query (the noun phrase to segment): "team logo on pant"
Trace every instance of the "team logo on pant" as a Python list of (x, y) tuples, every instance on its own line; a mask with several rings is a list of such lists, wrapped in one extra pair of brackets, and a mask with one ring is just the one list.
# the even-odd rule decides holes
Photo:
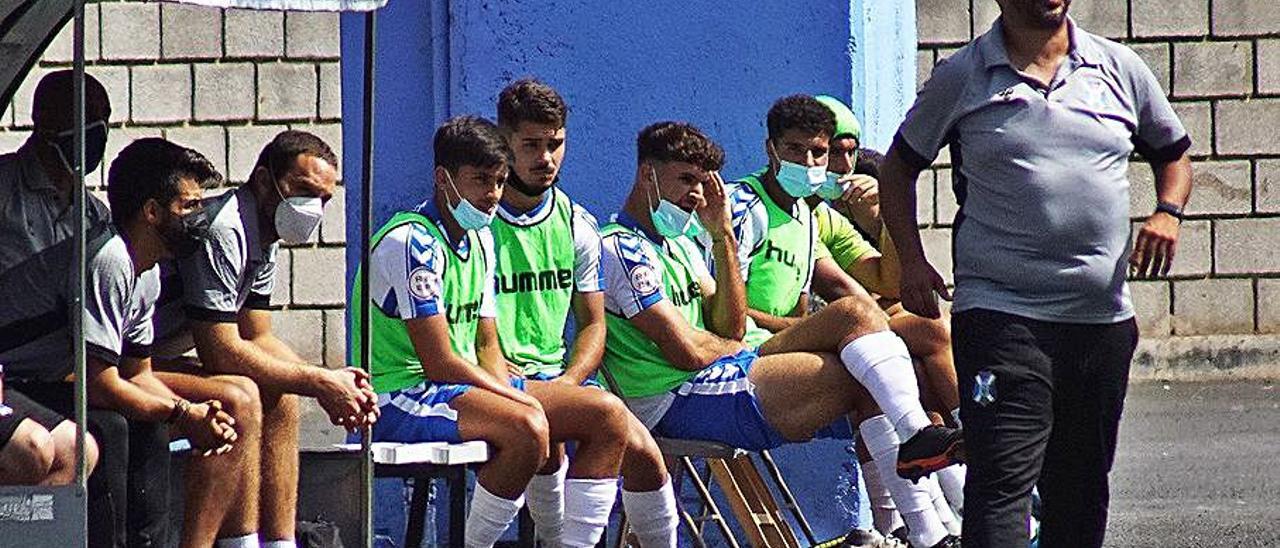
[(985, 407), (995, 402), (997, 394), (995, 383), (996, 377), (990, 370), (981, 370), (975, 377), (975, 382), (972, 397), (973, 401), (980, 405)]

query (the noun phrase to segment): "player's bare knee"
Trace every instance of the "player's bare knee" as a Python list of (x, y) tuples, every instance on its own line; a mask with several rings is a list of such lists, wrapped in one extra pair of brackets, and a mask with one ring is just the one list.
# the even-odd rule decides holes
[(871, 333), (888, 329), (888, 324), (883, 313), (875, 301), (867, 295), (856, 294), (840, 298), (826, 306), (832, 309), (831, 313), (838, 314), (841, 319), (841, 323), (852, 328), (856, 335)]
[(550, 443), (550, 429), (544, 415), (532, 409), (519, 411), (510, 421), (511, 428), (504, 434), (499, 442), (501, 446), (510, 451), (517, 452), (536, 462), (536, 468), (541, 468), (545, 463), (545, 458), (548, 452)]
[(222, 380), (224, 388), (220, 397), (225, 410), (235, 418), (238, 424), (248, 422), (260, 422), (262, 414), (262, 404), (261, 395), (257, 384), (247, 377), (237, 376), (230, 376), (219, 380)]
[(21, 428), (18, 434), (10, 441), (19, 456), (13, 464), (13, 473), (18, 481), (22, 483), (34, 484), (44, 480), (49, 474), (53, 466), (55, 458), (55, 446), (52, 437), (48, 431), (32, 422), (29, 428)]
[(628, 428), (626, 419), (628, 411), (625, 406), (616, 396), (603, 392), (597, 392), (593, 397), (589, 406), (585, 409), (586, 415), (584, 419), (593, 426), (592, 431), (596, 433), (596, 437), (622, 441), (627, 435)]

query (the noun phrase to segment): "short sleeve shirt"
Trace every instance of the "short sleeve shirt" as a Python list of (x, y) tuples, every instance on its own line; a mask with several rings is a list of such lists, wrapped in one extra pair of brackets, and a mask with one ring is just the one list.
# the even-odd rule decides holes
[(961, 205), (954, 224), (955, 310), (989, 309), (1046, 321), (1074, 323), (1112, 323), (1134, 316), (1125, 279), (1130, 242), (1128, 160), (1135, 150), (1151, 161), (1172, 161), (1181, 157), (1191, 142), (1151, 72), (1131, 49), (1081, 30), (1069, 20), (1071, 48), (1049, 87), (1017, 71), (1008, 60), (1000, 21), (993, 28), (937, 66), (901, 125), (893, 146), (914, 168), (927, 168), (942, 146), (950, 145), (956, 198)]
[[(66, 240), (40, 252), (0, 275), (0, 299), (11, 305), (0, 308), (0, 362), (5, 364), (7, 374), (20, 379), (44, 381), (60, 381), (73, 371), (70, 324), (67, 314), (71, 293), (70, 280), (64, 275), (72, 269), (72, 241)], [(152, 318), (160, 292), (159, 268), (153, 267), (141, 273), (136, 272), (124, 240), (108, 226), (90, 237), (87, 246), (89, 256), (83, 312), (85, 338), (88, 355), (117, 366), (123, 357), (148, 358), (153, 340)]]
[[(602, 240), (603, 253), (601, 265), (604, 277), (605, 311), (629, 319), (660, 302), (669, 298), (662, 285), (662, 265), (653, 248), (639, 243), (638, 236), (624, 232), (605, 236)], [(711, 277), (707, 263), (702, 258), (702, 252), (699, 246), (687, 237), (663, 238), (649, 234), (650, 240), (663, 248), (681, 247), (690, 259), (688, 266), (696, 278), (706, 279)]]
[[(442, 289), (444, 269), (449, 246), (461, 257), (467, 257), (471, 253), (482, 253), (486, 267), (482, 294), (478, 314), (484, 318), (493, 318), (497, 314), (493, 285), (495, 259), (492, 237), (487, 228), (474, 233), (477, 240), (474, 244), (468, 236), (455, 243), (441, 241), (420, 223), (407, 223), (388, 232), (371, 251), (369, 272), (372, 301), (386, 315), (403, 320), (420, 319), (434, 316), (446, 310)], [(441, 234), (445, 234), (434, 205), (428, 202), (418, 207), (417, 211), (436, 222)]]
[[(18, 151), (0, 156), (0, 273), (37, 253), (72, 236), (74, 229), (74, 207), (60, 203), (55, 185), (45, 173), (31, 147), (26, 145)], [(87, 194), (88, 223), (91, 227), (108, 224), (111, 216), (106, 206), (95, 196)]]
[(817, 247), (815, 254), (815, 260), (827, 257), (834, 259), (841, 268), (846, 270), (861, 259), (876, 251), (872, 244), (865, 239), (850, 220), (824, 203), (821, 203), (812, 210), (818, 236)]
[(234, 322), (242, 309), (268, 309), (274, 288), (277, 265), (278, 242), (262, 245), (256, 199), (248, 186), (208, 199), (204, 205), (212, 218), (209, 236), (196, 252), (187, 258), (163, 263), (161, 267), (163, 293), (156, 320), (157, 338), (166, 355), (184, 352), (192, 347), (186, 325), (186, 319), (213, 322)]

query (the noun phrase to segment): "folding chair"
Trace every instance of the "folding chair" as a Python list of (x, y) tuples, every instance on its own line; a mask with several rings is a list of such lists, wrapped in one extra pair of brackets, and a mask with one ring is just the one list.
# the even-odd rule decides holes
[[(783, 508), (792, 512), (810, 544), (815, 543), (808, 523), (770, 455), (762, 451), (762, 458), (786, 504), (781, 507), (767, 487), (748, 451), (712, 441), (654, 438), (663, 454), (667, 458), (673, 485), (681, 481), (681, 472), (686, 473), (693, 484), (702, 503), (702, 508), (697, 518), (682, 506), (678, 507), (680, 518), (699, 548), (707, 547), (704, 536), (706, 523), (710, 522), (717, 526), (731, 548), (739, 548), (739, 543), (710, 493), (710, 481), (714, 480), (725, 494), (731, 510), (744, 531), (750, 546), (785, 547), (799, 547), (799, 542), (782, 512)], [(611, 391), (617, 393), (617, 384), (611, 373), (602, 364), (600, 371)], [(710, 471), (709, 477), (703, 478), (692, 459), (704, 459)], [(624, 546), (627, 538), (625, 518), (618, 539), (619, 546)]]

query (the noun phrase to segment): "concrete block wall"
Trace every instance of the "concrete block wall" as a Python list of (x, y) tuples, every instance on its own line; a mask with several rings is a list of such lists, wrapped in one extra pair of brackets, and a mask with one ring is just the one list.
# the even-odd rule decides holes
[[(1280, 124), (1280, 12), (1274, 0), (1074, 0), (1070, 14), (1083, 29), (1126, 43), (1138, 53), (1155, 73), (1193, 139), (1194, 188), (1174, 268), (1167, 278), (1131, 282), (1143, 337), (1246, 335), (1280, 335), (1280, 204), (1280, 142), (1273, 129)], [(999, 13), (995, 0), (917, 0), (918, 82), (922, 86), (934, 64), (988, 29)], [(950, 156), (944, 152), (932, 170), (924, 173), (918, 185), (922, 193), (919, 223), (926, 231), (927, 252), (940, 268), (950, 265), (950, 230), (956, 207), (950, 185)], [(1147, 163), (1137, 160), (1131, 165), (1131, 215), (1136, 230), (1155, 207), (1154, 178)]]
[[(107, 156), (102, 167), (88, 177), (92, 190), (101, 193), (113, 155), (135, 138), (159, 135), (208, 155), (234, 188), (246, 179), (262, 147), (281, 130), (298, 129), (313, 132), (327, 141), (341, 157), (339, 34), (337, 15), (239, 10), (138, 2), (102, 2), (86, 6), (86, 71), (101, 80), (111, 96), (112, 112)], [(273, 302), (281, 307), (273, 321), (276, 331), (309, 362), (333, 368), (345, 362), (345, 264), (343, 253), (345, 234), (342, 187), (327, 209), (318, 237), (311, 243), (282, 250), (280, 274)], [(42, 74), (70, 66), (72, 58), (71, 23), (66, 24), (0, 117), (0, 153), (16, 150), (29, 135), (32, 93)], [(306, 445), (323, 445), (339, 436), (314, 405), (308, 405)]]

